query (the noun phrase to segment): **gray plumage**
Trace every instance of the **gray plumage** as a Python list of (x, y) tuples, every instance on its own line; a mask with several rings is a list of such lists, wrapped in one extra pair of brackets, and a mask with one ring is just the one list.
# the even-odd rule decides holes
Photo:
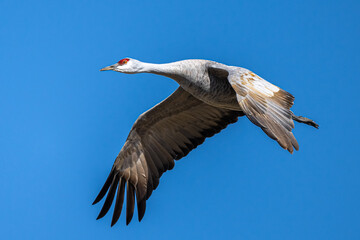
[(165, 76), (173, 79), (180, 84), (178, 89), (166, 99), (148, 111), (140, 115), (134, 124), (124, 145), (117, 157), (108, 178), (93, 204), (97, 203), (108, 193), (98, 219), (106, 215), (115, 197), (115, 207), (111, 225), (115, 224), (120, 216), (124, 199), (125, 188), (126, 186), (126, 225), (132, 220), (135, 204), (135, 194), (138, 210), (138, 219), (141, 220), (145, 213), (146, 201), (159, 183), (159, 179), (164, 172), (174, 167), (174, 160), (179, 160), (200, 144), (204, 142), (205, 138), (210, 137), (224, 129), (229, 124), (236, 122), (239, 116), (246, 115), (250, 121), (257, 125), (270, 137), (278, 142), (280, 146), (292, 153), (294, 148), (298, 150), (299, 146), (291, 131), (294, 127), (293, 120), (317, 127), (316, 123), (307, 118), (296, 116), (290, 111), (294, 98), (291, 94), (266, 81), (250, 71), (243, 68), (230, 66), (206, 60), (187, 60), (165, 64), (156, 64), (144, 63), (134, 59), (126, 58), (115, 64), (100, 70), (112, 70), (125, 73), (152, 73)]

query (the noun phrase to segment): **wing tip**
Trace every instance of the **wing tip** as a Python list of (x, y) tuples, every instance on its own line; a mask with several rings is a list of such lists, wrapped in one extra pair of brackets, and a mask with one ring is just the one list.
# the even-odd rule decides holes
[(114, 179), (114, 176), (115, 172), (114, 167), (113, 167), (108, 176), (108, 177), (105, 182), (99, 193), (92, 204), (93, 205), (97, 204), (98, 202), (102, 200), (102, 199), (106, 194), (111, 186), (112, 183)]
[(143, 218), (145, 214), (146, 206), (146, 200), (145, 198), (141, 200), (138, 203), (138, 220), (140, 223)]
[(111, 225), (112, 228), (117, 222), (117, 220), (113, 221), (115, 220), (112, 220)]
[(126, 225), (128, 225), (131, 221), (133, 216), (135, 203), (134, 186), (130, 183), (128, 181), (127, 186), (127, 193), (126, 210)]
[(105, 216), (108, 212), (113, 202), (116, 191), (119, 181), (119, 176), (120, 175), (116, 174), (113, 179), (111, 183), (110, 188), (108, 192), (108, 194), (106, 198), (103, 206), (97, 218), (97, 220)]

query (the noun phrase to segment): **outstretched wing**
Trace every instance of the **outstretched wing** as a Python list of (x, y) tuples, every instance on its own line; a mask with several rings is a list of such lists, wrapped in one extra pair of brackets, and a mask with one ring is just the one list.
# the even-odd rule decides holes
[(242, 112), (228, 110), (214, 107), (204, 103), (194, 97), (180, 87), (175, 92), (162, 102), (140, 116), (134, 124), (122, 149), (117, 157), (110, 173), (104, 185), (93, 204), (98, 202), (108, 193), (102, 209), (99, 214), (98, 219), (102, 217), (108, 212), (117, 191), (113, 216), (111, 225), (115, 224), (120, 216), (124, 199), (125, 187), (127, 192), (126, 207), (126, 224), (129, 224), (132, 218), (134, 210), (136, 196), (138, 211), (138, 219), (141, 220), (145, 212), (146, 205), (146, 201), (150, 196), (152, 192), (159, 185), (159, 179), (164, 172), (174, 167), (174, 159), (177, 160), (183, 157), (200, 144), (204, 142), (205, 138), (210, 137), (224, 129), (228, 124), (236, 122), (239, 115), (243, 115)]
[(242, 109), (251, 122), (262, 128), (263, 131), (270, 137), (278, 142), (280, 146), (292, 153), (294, 148), (298, 151), (299, 146), (291, 130), (295, 127), (292, 118), (293, 114), (290, 109), (293, 105), (294, 97), (289, 93), (268, 82), (255, 74), (248, 70), (245, 69), (241, 72), (236, 74), (231, 74), (227, 77), (230, 83), (237, 95), (237, 99)]

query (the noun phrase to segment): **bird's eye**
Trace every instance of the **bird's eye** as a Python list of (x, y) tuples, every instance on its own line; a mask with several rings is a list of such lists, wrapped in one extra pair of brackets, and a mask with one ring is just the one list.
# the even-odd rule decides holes
[(118, 62), (119, 65), (123, 65), (127, 63), (130, 59), (126, 58), (122, 59)]

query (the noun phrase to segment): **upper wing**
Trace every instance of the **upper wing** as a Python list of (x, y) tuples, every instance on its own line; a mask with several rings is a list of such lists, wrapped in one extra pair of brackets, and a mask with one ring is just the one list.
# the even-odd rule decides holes
[(130, 222), (133, 215), (136, 195), (138, 210), (138, 217), (140, 222), (145, 212), (146, 201), (150, 196), (152, 192), (158, 186), (159, 180), (164, 171), (174, 168), (174, 159), (177, 160), (186, 155), (204, 141), (206, 137), (210, 137), (224, 129), (228, 124), (236, 122), (238, 117), (242, 112), (233, 111), (214, 107), (200, 101), (179, 87), (174, 93), (162, 102), (140, 116), (134, 124), (122, 149), (116, 159), (108, 178), (93, 204), (99, 202), (105, 195), (109, 188), (107, 197), (98, 217), (98, 219), (104, 216), (108, 211), (114, 198), (116, 190), (118, 187), (114, 211), (111, 225), (114, 225), (120, 216), (124, 199), (125, 183), (127, 184), (126, 225)]
[(242, 109), (246, 115), (253, 123), (262, 128), (263, 131), (270, 137), (278, 142), (280, 146), (292, 153), (293, 151), (293, 147), (298, 151), (299, 146), (291, 130), (295, 127), (292, 118), (293, 114), (290, 109), (293, 105), (294, 97), (289, 93), (266, 81), (250, 71), (245, 69), (241, 73), (229, 75), (228, 79), (237, 95), (237, 99)]

